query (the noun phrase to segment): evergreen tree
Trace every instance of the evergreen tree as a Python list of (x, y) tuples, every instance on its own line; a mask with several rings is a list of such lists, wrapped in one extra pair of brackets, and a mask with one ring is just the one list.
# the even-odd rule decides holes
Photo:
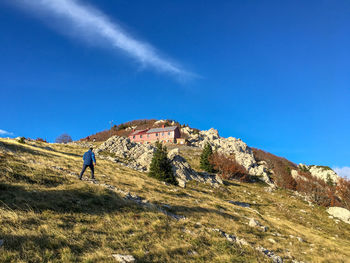
[(211, 158), (213, 154), (213, 151), (211, 146), (207, 141), (207, 143), (204, 148), (201, 155), (200, 160), (200, 168), (207, 172), (214, 172), (214, 168), (210, 161)]
[(148, 174), (149, 176), (168, 183), (172, 184), (177, 185), (178, 183), (173, 173), (171, 163), (167, 156), (167, 148), (160, 143), (161, 142), (156, 142), (156, 150), (154, 153), (150, 166), (150, 170)]

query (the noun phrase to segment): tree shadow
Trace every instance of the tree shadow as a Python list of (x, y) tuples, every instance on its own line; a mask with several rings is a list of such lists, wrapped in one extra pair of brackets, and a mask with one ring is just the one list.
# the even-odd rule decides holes
[(114, 192), (104, 188), (103, 191), (95, 191), (91, 188), (84, 186), (77, 189), (49, 190), (28, 190), (22, 186), (5, 184), (0, 182), (0, 207), (4, 206), (13, 210), (26, 210), (31, 209), (36, 212), (40, 212), (48, 210), (59, 213), (70, 213), (101, 214), (117, 211), (122, 211), (126, 209), (130, 209), (131, 204), (126, 201)]

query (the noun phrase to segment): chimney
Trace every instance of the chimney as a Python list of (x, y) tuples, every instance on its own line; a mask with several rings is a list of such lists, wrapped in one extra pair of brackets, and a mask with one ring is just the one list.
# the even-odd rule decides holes
[(165, 128), (165, 125), (163, 123), (162, 128)]

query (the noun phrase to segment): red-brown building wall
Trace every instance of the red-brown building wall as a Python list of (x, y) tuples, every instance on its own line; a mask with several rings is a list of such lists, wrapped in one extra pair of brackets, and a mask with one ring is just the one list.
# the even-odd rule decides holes
[(171, 131), (167, 131), (155, 133), (143, 133), (132, 136), (132, 135), (129, 136), (130, 140), (137, 142), (153, 142), (159, 140), (159, 141), (170, 142), (175, 142), (175, 139), (181, 137), (181, 134), (178, 128), (174, 129), (176, 130)]

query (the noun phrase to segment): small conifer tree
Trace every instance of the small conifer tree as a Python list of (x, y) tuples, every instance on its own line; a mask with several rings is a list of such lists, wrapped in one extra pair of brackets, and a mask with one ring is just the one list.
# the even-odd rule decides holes
[(207, 172), (214, 172), (214, 168), (211, 162), (210, 161), (213, 154), (213, 151), (211, 145), (207, 142), (202, 152), (200, 159), (200, 168)]
[(156, 142), (156, 149), (153, 155), (153, 157), (150, 166), (150, 170), (148, 174), (149, 176), (165, 182), (170, 184), (177, 185), (178, 183), (173, 173), (172, 168), (170, 161), (167, 156), (167, 148), (160, 143), (161, 142)]

